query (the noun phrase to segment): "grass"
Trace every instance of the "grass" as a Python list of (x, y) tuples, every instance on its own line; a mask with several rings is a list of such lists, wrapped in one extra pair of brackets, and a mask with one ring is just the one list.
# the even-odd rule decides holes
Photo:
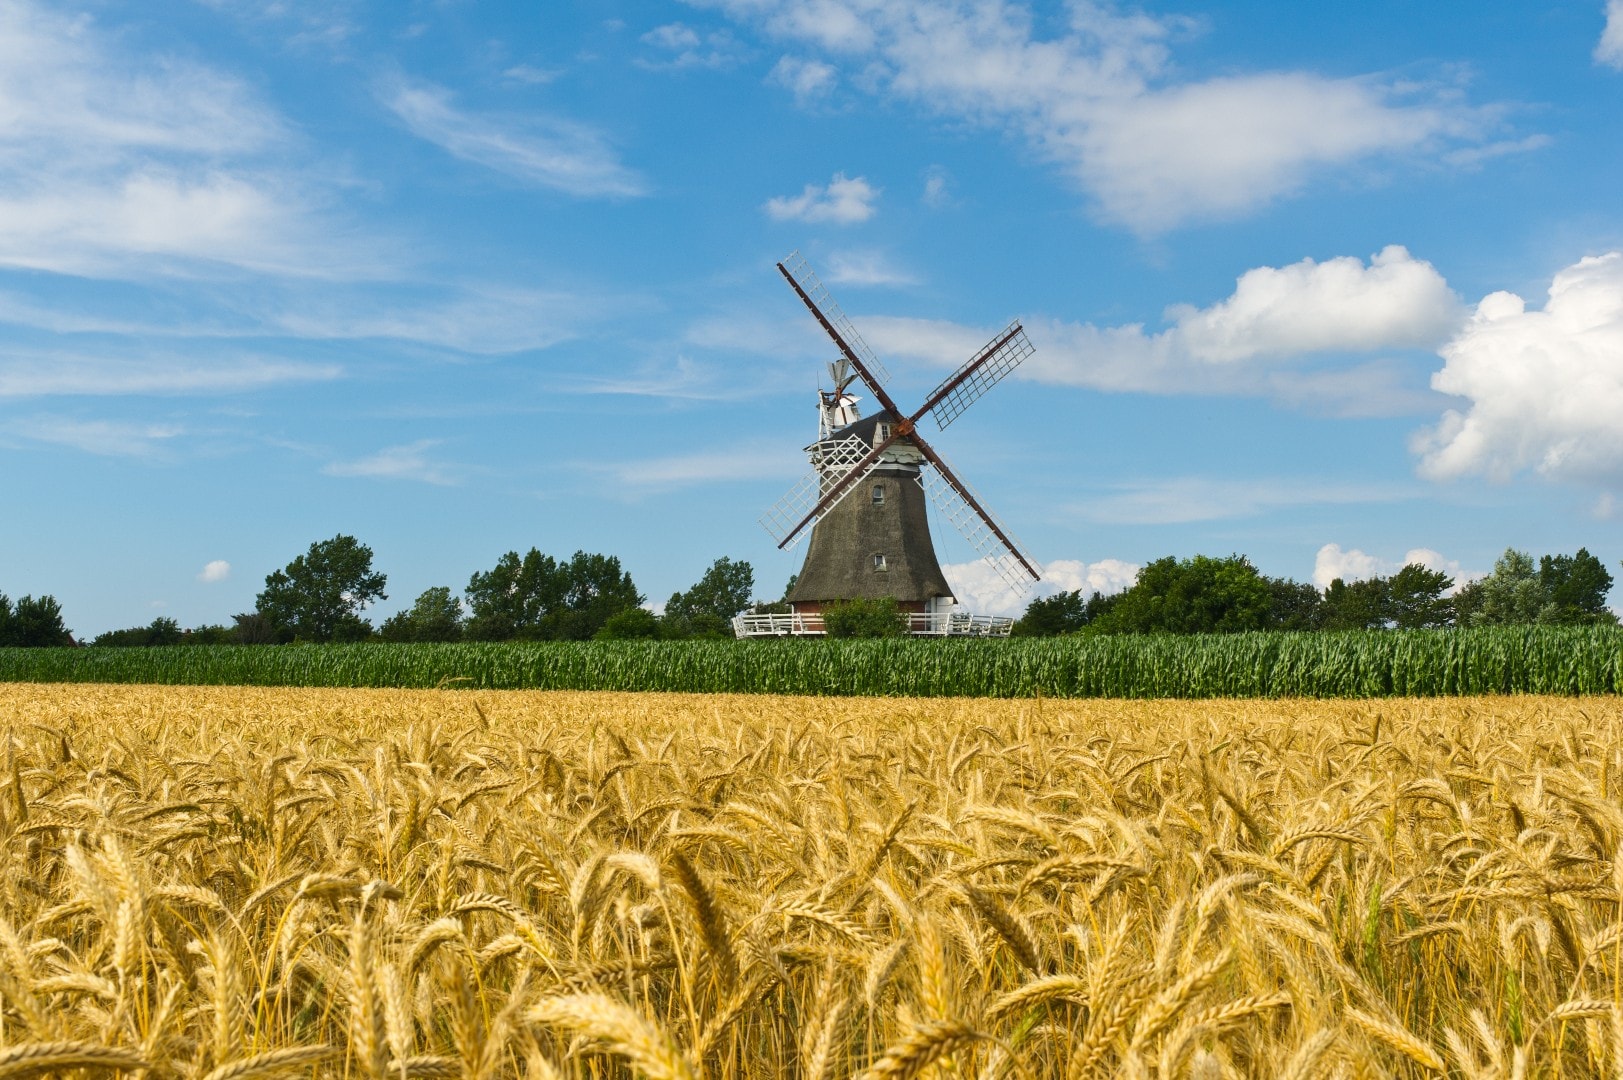
[(933, 697), (939, 696), (1088, 698), (1331, 697), (1356, 698), (1504, 693), (1611, 694), (1623, 687), (1623, 628), (1512, 627), (1465, 630), (988, 640), (771, 640), (704, 642), (503, 643), (428, 645), (369, 644), (285, 647), (180, 646), (164, 648), (0, 649), (0, 681), (359, 687), (585, 690)]
[(1145, 1077), (1606, 1077), (1623, 1069), (1623, 717), (1615, 698), (1474, 698), (1367, 701), (1015, 701), (11, 684), (0, 695), (0, 1076), (131, 1074), (222, 1080), (256, 1076), (678, 1078)]

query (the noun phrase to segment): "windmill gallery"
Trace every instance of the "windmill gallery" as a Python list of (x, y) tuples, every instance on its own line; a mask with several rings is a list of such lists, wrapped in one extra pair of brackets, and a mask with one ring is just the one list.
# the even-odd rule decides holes
[[(810, 534), (805, 561), (788, 597), (789, 613), (739, 615), (733, 622), (737, 636), (821, 635), (825, 608), (840, 601), (894, 598), (914, 635), (1008, 635), (1013, 620), (961, 612), (939, 565), (930, 531), (926, 501), (955, 526), (1011, 587), (1022, 591), (1040, 576), (1033, 561), (1004, 526), (920, 433), (916, 425), (928, 414), (941, 431), (1034, 351), (1018, 320), (1010, 325), (936, 387), (916, 410), (906, 414), (886, 389), (888, 374), (798, 252), (776, 267), (836, 346), (840, 357), (828, 365), (833, 389), (818, 391), (818, 439), (806, 448), (813, 470), (760, 519), (782, 549)], [(850, 388), (859, 379), (881, 408), (863, 417)]]

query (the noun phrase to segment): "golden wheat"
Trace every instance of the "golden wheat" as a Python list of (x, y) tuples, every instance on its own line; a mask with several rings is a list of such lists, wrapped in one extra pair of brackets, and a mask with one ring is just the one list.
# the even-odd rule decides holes
[(204, 1080), (270, 1077), (756, 1078), (1430, 1076), (1596, 1077), (1623, 1074), (1623, 711), (1616, 700), (1523, 698), (1358, 702), (1072, 702), (130, 687), (0, 685), (0, 1076), (136, 1075)]

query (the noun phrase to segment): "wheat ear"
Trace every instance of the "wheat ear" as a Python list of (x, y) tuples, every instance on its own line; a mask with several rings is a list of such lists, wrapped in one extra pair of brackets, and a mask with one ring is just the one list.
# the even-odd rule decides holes
[(204, 1076), (201, 1080), (248, 1080), (252, 1078), (271, 1075), (281, 1071), (306, 1067), (335, 1056), (336, 1051), (328, 1045), (286, 1048), (258, 1054), (219, 1066)]
[(584, 993), (543, 999), (528, 1012), (530, 1021), (561, 1027), (603, 1041), (610, 1051), (626, 1059), (633, 1069), (646, 1075), (652, 1080), (694, 1080), (695, 1070), (662, 1029), (627, 1005), (603, 994)]
[(9, 1080), (40, 1075), (60, 1075), (64, 1070), (80, 1068), (120, 1069), (130, 1071), (151, 1067), (135, 1051), (83, 1042), (62, 1041), (18, 1044), (0, 1051), (0, 1080)]
[(983, 1036), (960, 1020), (933, 1020), (914, 1027), (907, 1036), (887, 1049), (882, 1057), (860, 1075), (858, 1080), (911, 1080), (938, 1059)]

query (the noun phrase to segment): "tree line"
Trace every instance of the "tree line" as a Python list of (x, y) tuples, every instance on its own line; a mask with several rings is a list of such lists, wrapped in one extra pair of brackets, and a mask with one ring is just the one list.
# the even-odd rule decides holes
[(1530, 554), (1510, 548), (1497, 560), (1492, 572), (1446, 595), (1456, 582), (1449, 574), (1411, 563), (1389, 576), (1351, 582), (1336, 577), (1323, 591), (1311, 584), (1263, 575), (1243, 556), (1158, 559), (1142, 568), (1130, 589), (1112, 595), (1076, 590), (1033, 600), (1013, 631), (1023, 637), (1067, 634), (1222, 633), (1263, 630), (1313, 631), (1434, 628), (1453, 626), (1617, 624), (1617, 617), (1605, 604), (1613, 579), (1600, 560), (1581, 547), (1574, 555), (1545, 555), (1535, 563)]
[(183, 630), (174, 619), (159, 617), (147, 626), (110, 631), (93, 639), (96, 646), (145, 646), (183, 644), (275, 644), (367, 641), (416, 642), (731, 637), (730, 617), (750, 606), (755, 577), (750, 563), (724, 557), (716, 560), (693, 587), (673, 594), (658, 617), (643, 606), (645, 599), (617, 557), (580, 551), (564, 560), (535, 550), (504, 553), (490, 570), (473, 573), (460, 597), (448, 585), (425, 589), (410, 606), (374, 627), (364, 613), (377, 602), (386, 599), (387, 576), (373, 567), (373, 551), (354, 537), (342, 534), (310, 545), (308, 550), (268, 576), (252, 611), (235, 615), (232, 625), (216, 624)]

